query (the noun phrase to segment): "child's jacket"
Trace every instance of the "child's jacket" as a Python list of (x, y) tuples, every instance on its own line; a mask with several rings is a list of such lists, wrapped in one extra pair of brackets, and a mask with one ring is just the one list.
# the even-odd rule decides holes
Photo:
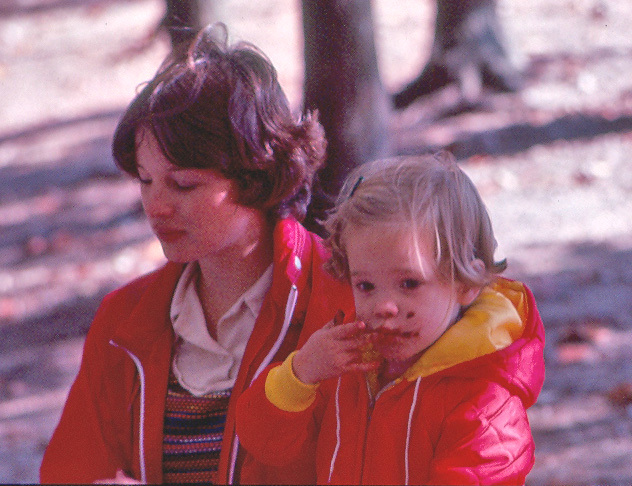
[[(174, 336), (169, 311), (174, 290), (183, 268), (181, 264), (169, 264), (109, 294), (102, 303), (87, 336), (80, 371), (72, 387), (59, 424), (45, 453), (41, 468), (41, 481), (57, 483), (89, 483), (97, 479), (113, 478), (118, 468), (140, 481), (151, 483), (162, 483), (163, 426), (165, 403)], [(305, 341), (309, 335), (333, 317), (338, 307), (350, 313), (354, 310), (352, 293), (349, 287), (327, 275), (322, 267), (328, 256), (320, 238), (306, 230), (293, 218), (279, 221), (274, 232), (274, 265), (272, 286), (265, 299), (245, 351), (237, 379), (232, 391), (224, 433), (218, 475), (220, 483), (228, 482), (231, 478), (242, 483), (281, 483), (314, 482), (313, 472), (299, 463), (283, 468), (270, 467), (257, 462), (240, 448), (234, 430), (236, 399), (258, 373), (273, 360), (281, 360)]]
[(318, 483), (353, 484), (523, 484), (534, 462), (534, 445), (526, 411), (536, 400), (544, 380), (544, 330), (531, 293), (522, 283), (501, 279), (495, 285), (486, 288), (458, 322), (447, 330), (402, 377), (373, 397), (371, 376), (353, 372), (315, 385), (304, 385), (293, 376), (290, 357), (281, 365), (263, 373), (239, 399), (237, 412), (237, 432), (244, 447), (260, 461), (280, 466), (300, 456), (314, 457)]

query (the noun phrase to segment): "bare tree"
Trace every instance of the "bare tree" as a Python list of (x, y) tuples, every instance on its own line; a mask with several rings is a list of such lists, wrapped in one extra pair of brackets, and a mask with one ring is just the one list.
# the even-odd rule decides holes
[[(499, 91), (513, 91), (520, 88), (522, 77), (509, 60), (502, 39), (502, 33), (496, 10), (496, 0), (437, 0), (434, 42), (430, 59), (417, 78), (390, 99), (381, 81), (377, 60), (371, 0), (301, 0), (303, 21), (305, 73), (304, 110), (318, 110), (328, 139), (328, 159), (316, 183), (314, 197), (306, 222), (310, 229), (320, 232), (318, 221), (331, 206), (347, 174), (355, 167), (369, 160), (389, 154), (387, 127), (391, 107), (403, 108), (420, 98), (453, 83), (458, 84), (465, 104), (477, 104), (484, 87)], [(203, 19), (213, 18), (212, 11), (215, 0), (166, 0), (167, 12), (162, 25), (168, 28), (174, 45), (186, 40), (202, 26)]]
[(184, 42), (191, 42), (199, 30), (201, 30), (214, 16), (215, 3), (220, 0), (165, 0), (166, 9), (165, 14), (160, 24), (162, 28), (166, 29), (170, 37), (172, 47)]
[(320, 172), (314, 197), (306, 224), (312, 229), (319, 230), (316, 222), (330, 206), (348, 172), (356, 166), (374, 158), (388, 154), (387, 126), (391, 103), (380, 79), (375, 46), (371, 0), (302, 0), (305, 69), (304, 106), (306, 110), (318, 109), (328, 140), (328, 156), (325, 168)]
[(406, 107), (419, 98), (438, 90), (451, 83), (458, 83), (464, 102), (475, 103), (479, 99), (484, 86), (495, 91), (517, 91), (522, 83), (522, 77), (516, 68), (511, 64), (504, 46), (501, 26), (497, 15), (496, 0), (437, 0), (437, 11), (435, 25), (435, 35), (430, 59), (417, 78), (392, 97), (395, 108)]

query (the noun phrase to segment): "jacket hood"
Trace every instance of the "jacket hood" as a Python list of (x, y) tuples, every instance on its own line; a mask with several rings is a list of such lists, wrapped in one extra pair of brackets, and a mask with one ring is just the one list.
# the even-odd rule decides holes
[(497, 380), (519, 396), (527, 406), (532, 406), (541, 390), (544, 378), (544, 329), (531, 292), (522, 283), (505, 279), (500, 279), (493, 284), (484, 288), (479, 296), (459, 320), (438, 339), (402, 377), (410, 381), (435, 375), (479, 378), (485, 376)]

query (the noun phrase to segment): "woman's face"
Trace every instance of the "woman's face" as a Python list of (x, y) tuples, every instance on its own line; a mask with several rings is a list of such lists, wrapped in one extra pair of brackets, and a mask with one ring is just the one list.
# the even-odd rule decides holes
[(244, 206), (236, 203), (237, 190), (235, 182), (210, 169), (192, 169), (179, 167), (171, 163), (162, 152), (156, 139), (148, 129), (139, 129), (136, 139), (137, 148), (136, 153), (142, 204), (154, 232), (159, 239), (166, 257), (175, 262), (203, 261), (208, 258), (244, 258), (259, 243), (258, 239), (266, 219), (262, 211)]

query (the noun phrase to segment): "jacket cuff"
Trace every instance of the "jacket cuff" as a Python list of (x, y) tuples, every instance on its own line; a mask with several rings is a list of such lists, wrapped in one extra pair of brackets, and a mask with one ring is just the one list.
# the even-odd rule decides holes
[(320, 384), (306, 384), (300, 381), (295, 375), (292, 368), (293, 357), (296, 353), (296, 351), (289, 355), (282, 364), (271, 369), (268, 374), (265, 383), (265, 394), (268, 400), (279, 409), (288, 412), (302, 412), (311, 406), (316, 397), (316, 390)]

